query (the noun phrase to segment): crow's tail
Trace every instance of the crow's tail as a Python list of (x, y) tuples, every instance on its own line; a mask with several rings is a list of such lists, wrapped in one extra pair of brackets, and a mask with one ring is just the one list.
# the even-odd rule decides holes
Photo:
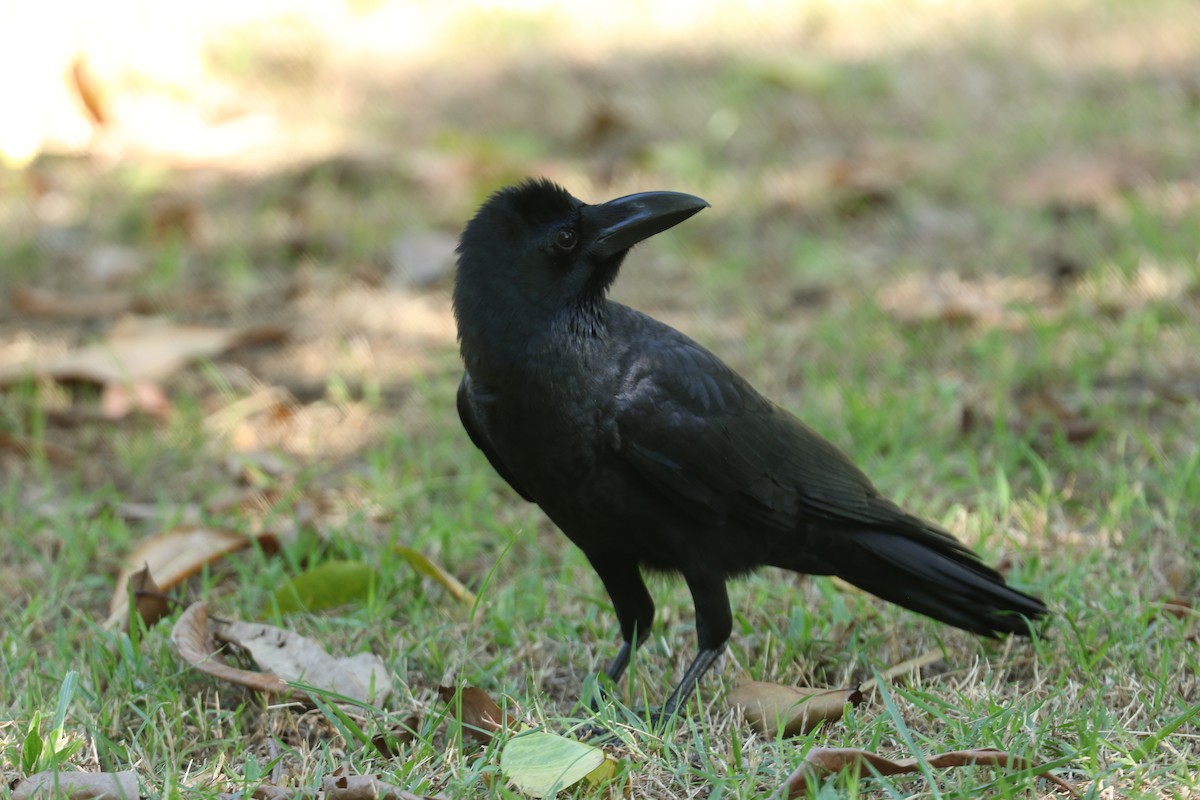
[(1005, 633), (1031, 635), (1031, 621), (1048, 614), (1048, 609), (1040, 600), (1008, 586), (1000, 574), (978, 561), (974, 555), (956, 543), (941, 547), (893, 533), (872, 531), (857, 531), (848, 535), (854, 543), (848, 550), (854, 555), (836, 571), (839, 576), (862, 589), (883, 599), (949, 624), (985, 636), (994, 637)]

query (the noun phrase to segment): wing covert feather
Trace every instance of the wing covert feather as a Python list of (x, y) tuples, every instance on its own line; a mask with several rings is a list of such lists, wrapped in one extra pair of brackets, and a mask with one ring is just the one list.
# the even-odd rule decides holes
[(680, 334), (669, 339), (657, 338), (652, 347), (640, 351), (628, 366), (617, 402), (618, 452), (647, 480), (698, 521), (741, 524), (789, 531), (806, 521), (847, 527), (892, 530), (917, 539), (930, 537), (943, 547), (954, 538), (913, 517), (879, 494), (871, 482), (840, 450), (788, 412), (768, 401), (714, 355)]

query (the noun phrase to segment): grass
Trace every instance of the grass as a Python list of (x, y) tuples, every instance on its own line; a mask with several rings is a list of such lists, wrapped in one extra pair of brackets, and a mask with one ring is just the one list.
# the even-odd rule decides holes
[[(493, 26), (461, 66), (477, 82), (457, 82), (444, 54), (436, 69), (341, 75), (369, 113), (343, 121), (348, 153), (311, 165), (203, 176), (149, 159), (100, 170), (48, 158), (0, 177), (0, 291), (29, 285), (67, 291), (84, 284), (90, 248), (117, 241), (148, 255), (135, 291), (194, 293), (216, 288), (233, 298), (216, 309), (170, 308), (179, 320), (231, 325), (278, 316), (298, 332), (282, 349), (247, 349), (180, 373), (167, 384), (176, 408), (166, 420), (96, 421), (93, 396), (27, 384), (0, 394), (0, 432), (36, 443), (31, 456), (0, 449), (0, 584), (12, 599), (0, 606), (0, 769), (6, 786), (35, 768), (134, 769), (147, 796), (203, 796), (270, 783), (309, 787), (345, 766), (425, 793), (515, 797), (497, 773), (496, 748), (465, 743), (435, 692), (439, 684), (477, 685), (558, 733), (582, 723), (578, 694), (616, 650), (613, 611), (583, 557), (531, 506), (518, 502), (459, 430), (453, 400), (459, 371), (444, 291), (389, 290), (376, 256), (397, 233), (458, 227), (490, 187), (521, 174), (547, 171), (590, 200), (654, 186), (692, 191), (714, 202), (705, 214), (636, 250), (615, 289), (618, 297), (683, 327), (852, 455), (885, 493), (951, 529), (1056, 611), (1045, 635), (1032, 642), (982, 642), (829, 581), (770, 571), (733, 583), (734, 640), (688, 711), (663, 735), (639, 732), (622, 746), (614, 791), (649, 797), (760, 797), (777, 787), (813, 746), (862, 748), (888, 757), (992, 746), (1060, 769), (1087, 797), (1180, 798), (1200, 793), (1200, 686), (1196, 643), (1200, 513), (1200, 324), (1195, 125), (1200, 107), (1187, 99), (1186, 46), (1162, 33), (1196, 18), (1186, 3), (1138, 4), (1078, 2), (1056, 11), (1028, 3), (993, 27), (947, 14), (889, 34), (885, 11), (858, 33), (852, 13), (821, 5), (806, 33), (772, 33), (758, 47), (710, 32), (711, 51), (603, 42), (572, 57), (572, 27), (551, 45), (534, 11)], [(114, 577), (136, 540), (190, 517), (243, 530), (296, 526), (303, 534), (276, 558), (247, 550), (188, 581), (187, 599), (208, 598), (223, 616), (266, 620), (314, 637), (334, 653), (377, 652), (399, 686), (387, 710), (358, 720), (369, 737), (419, 713), (417, 739), (387, 759), (330, 711), (271, 702), (200, 675), (175, 657), (167, 623), (122, 635), (101, 629)], [(741, 678), (815, 686), (849, 686), (932, 649), (941, 660), (882, 688), (840, 722), (784, 742), (751, 733), (722, 701)], [(638, 729), (637, 707), (661, 701), (693, 653), (692, 604), (682, 583), (656, 578), (657, 626), (603, 718)], [(1050, 790), (1013, 771), (966, 767), (905, 778), (840, 778), (819, 795), (1017, 797)], [(271, 610), (273, 592), (291, 577), (331, 559), (362, 559), (379, 570), (374, 592), (335, 612), (281, 616)], [(896, 285), (952, 273), (1009, 298), (1004, 321), (934, 312), (912, 323), (885, 309)], [(93, 340), (112, 323), (12, 315), (0, 317), (0, 356)], [(225, 464), (244, 438), (287, 457), (285, 474), (251, 476), (275, 501), (227, 506), (222, 499), (244, 488)], [(284, 424), (262, 412), (218, 432), (206, 421), (262, 384), (283, 386), (298, 399)], [(391, 551), (391, 543), (412, 545), (477, 591), (477, 605), (458, 604)], [(31, 174), (53, 182), (67, 223), (49, 226), (36, 199), (13, 201)], [(163, 197), (179, 198), (198, 224), (155, 233)], [(1074, 442), (1046, 397), (1095, 426), (1092, 437)], [(1069, 160), (1082, 161), (1091, 190), (1070, 194)], [(57, 466), (37, 446), (70, 448), (76, 467)], [(601, 111), (617, 120), (606, 136), (585, 133)], [(1065, 260), (1078, 268), (1058, 284), (1049, 265)], [(151, 519), (129, 515), (129, 501), (158, 507)], [(499, 70), (479, 67), (486, 53), (509, 53)], [(251, 62), (239, 38), (228, 69)], [(311, 115), (337, 116), (318, 93)], [(548, 106), (560, 112), (531, 127), (531, 115)], [(280, 108), (299, 127), (308, 109)], [(335, 69), (327, 52), (311, 70)]]

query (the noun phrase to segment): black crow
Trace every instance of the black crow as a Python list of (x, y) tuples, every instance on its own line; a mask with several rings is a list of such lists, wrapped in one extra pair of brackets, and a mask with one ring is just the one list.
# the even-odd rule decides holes
[(695, 196), (672, 192), (646, 192), (595, 205), (585, 204), (551, 181), (532, 180), (499, 191), (487, 200), (462, 233), (453, 299), (465, 372), (457, 394), (458, 413), (471, 440), (520, 497), (537, 504), (586, 555), (613, 602), (624, 642), (606, 673), (616, 682), (651, 629), (655, 606), (643, 580), (642, 569), (682, 574), (694, 603), (699, 651), (661, 710), (669, 716), (684, 702), (730, 638), (732, 622), (726, 580), (766, 565), (817, 575), (835, 575), (886, 600), (983, 636), (1030, 633), (1032, 621), (1048, 612), (1041, 601), (1015, 589), (944, 529), (910, 514), (883, 496), (845, 454), (790, 413), (771, 402), (708, 350), (659, 321), (605, 297), (631, 246), (685, 220), (710, 204)]

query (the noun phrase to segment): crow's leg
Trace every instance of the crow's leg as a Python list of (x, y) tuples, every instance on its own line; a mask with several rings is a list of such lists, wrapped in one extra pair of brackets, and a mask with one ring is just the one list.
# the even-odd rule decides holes
[(651, 629), (654, 616), (654, 604), (635, 561), (602, 553), (588, 555), (590, 562), (602, 581), (612, 601), (619, 623), (623, 640), (622, 645), (607, 671), (608, 677), (614, 682), (618, 682), (628, 667), (633, 649), (645, 641)]
[(662, 708), (660, 718), (665, 719), (675, 714), (686, 702), (693, 692), (699, 679), (708, 671), (724, 649), (732, 631), (732, 615), (724, 578), (717, 575), (694, 574), (685, 576), (692, 595), (695, 609), (698, 646), (698, 652)]

